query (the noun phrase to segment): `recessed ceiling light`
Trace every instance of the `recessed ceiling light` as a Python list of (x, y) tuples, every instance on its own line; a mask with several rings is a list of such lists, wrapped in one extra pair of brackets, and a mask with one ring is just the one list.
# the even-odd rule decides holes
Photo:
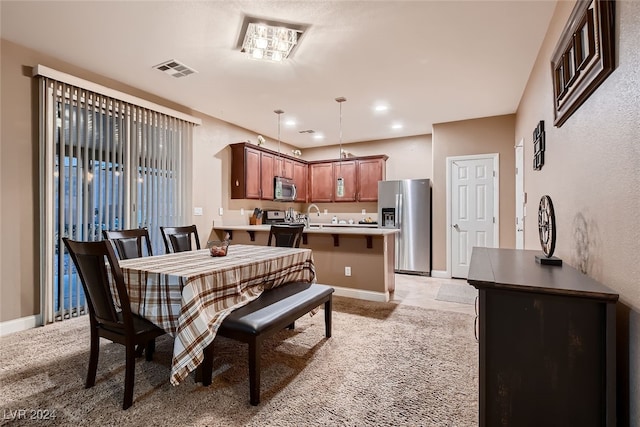
[(285, 125), (290, 126), (294, 126), (296, 125), (296, 121), (292, 119), (288, 119), (285, 123)]
[(403, 127), (403, 125), (399, 123), (396, 123), (392, 125), (392, 129), (402, 129)]
[(315, 134), (313, 137), (313, 139), (317, 140), (321, 140), (324, 139), (324, 135), (320, 134)]
[(389, 106), (380, 104), (381, 105), (376, 105), (374, 108), (375, 111), (380, 112), (387, 111)]

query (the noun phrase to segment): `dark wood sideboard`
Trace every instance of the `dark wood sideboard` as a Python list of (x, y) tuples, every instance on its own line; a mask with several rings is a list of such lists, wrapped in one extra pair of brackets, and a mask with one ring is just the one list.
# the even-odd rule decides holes
[(542, 253), (537, 251), (473, 247), (468, 282), (480, 291), (477, 324), (479, 348), (479, 427), (516, 426), (616, 426), (616, 348), (615, 313), (618, 294), (568, 265), (550, 266), (536, 263), (535, 256)]

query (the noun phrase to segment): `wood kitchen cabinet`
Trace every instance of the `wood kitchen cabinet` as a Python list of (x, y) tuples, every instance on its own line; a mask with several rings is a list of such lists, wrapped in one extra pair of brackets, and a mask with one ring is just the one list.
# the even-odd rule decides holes
[(386, 156), (384, 157), (380, 157), (358, 160), (358, 168), (357, 172), (358, 180), (358, 184), (357, 201), (364, 202), (378, 201), (378, 181), (385, 180), (386, 178), (386, 170), (385, 166), (386, 162)]
[(309, 165), (309, 171), (310, 199), (311, 202), (332, 202), (335, 189), (334, 172), (333, 173), (334, 167), (333, 162), (326, 162), (322, 163), (313, 163)]
[(479, 342), (479, 426), (616, 426), (616, 305), (618, 294), (566, 264), (559, 266), (542, 265), (534, 261), (538, 251), (474, 247), (472, 252), (468, 282), (479, 290), (478, 316), (476, 320), (476, 331)]
[(261, 152), (260, 171), (261, 193), (261, 199), (270, 200), (274, 200), (274, 178), (276, 175), (275, 171), (276, 159), (273, 154), (265, 152)]
[(293, 180), (296, 186), (296, 202), (307, 202), (307, 195), (308, 171), (308, 167), (306, 163), (295, 161), (293, 164)]
[(274, 170), (275, 176), (284, 177), (290, 179), (294, 179), (294, 161), (290, 159), (280, 156), (276, 156), (275, 159)]
[(274, 175), (275, 159), (274, 154), (248, 146), (243, 143), (231, 145), (232, 153), (231, 178), (231, 199), (261, 199), (272, 200), (274, 196)]
[[(336, 161), (311, 163), (309, 167), (310, 175), (310, 202), (369, 202), (378, 200), (378, 181), (385, 179), (385, 163), (388, 156), (372, 156), (369, 157)], [(337, 197), (337, 179), (340, 175), (344, 180), (344, 197)]]
[[(350, 161), (334, 162), (334, 175), (333, 179), (334, 191), (334, 202), (352, 202), (357, 201), (358, 184), (357, 175), (357, 161), (349, 160)], [(337, 192), (337, 178), (342, 177), (344, 181), (344, 193), (342, 197), (338, 197)]]
[[(384, 155), (359, 157), (340, 160), (317, 161), (309, 162), (244, 142), (242, 143), (230, 144), (232, 157), (231, 166), (231, 199), (253, 199), (274, 200), (274, 176), (281, 176), (293, 180), (297, 189), (296, 202), (377, 202), (378, 181), (386, 179), (385, 164), (388, 157)], [(344, 197), (337, 197), (337, 179), (341, 175), (344, 180)]]

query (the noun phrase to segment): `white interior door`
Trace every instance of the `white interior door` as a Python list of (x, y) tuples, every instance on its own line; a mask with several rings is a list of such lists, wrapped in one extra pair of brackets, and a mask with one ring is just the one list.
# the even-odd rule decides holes
[(497, 242), (497, 230), (498, 224), (496, 203), (497, 199), (497, 155), (471, 156), (464, 158), (450, 158), (450, 196), (451, 209), (450, 216), (451, 277), (467, 278), (472, 249), (474, 246), (485, 247), (495, 247)]
[(524, 249), (524, 228), (525, 204), (524, 181), (524, 156), (523, 149), (524, 140), (522, 139), (515, 147), (515, 208), (516, 216), (515, 220), (516, 236), (515, 249)]

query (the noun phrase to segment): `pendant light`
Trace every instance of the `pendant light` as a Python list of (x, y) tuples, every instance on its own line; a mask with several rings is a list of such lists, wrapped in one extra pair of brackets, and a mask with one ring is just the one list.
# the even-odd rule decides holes
[[(280, 163), (282, 169), (279, 174), (279, 176), (284, 176), (284, 163), (281, 158), (280, 149), (280, 126), (281, 122), (280, 118), (284, 111), (279, 109), (273, 111), (277, 115), (278, 151), (278, 159)], [(282, 181), (278, 179), (279, 180), (275, 180), (276, 184), (274, 191), (275, 193), (274, 195), (276, 199), (282, 198)]]
[(336, 186), (336, 191), (337, 197), (344, 197), (344, 180), (341, 173), (342, 153), (342, 103), (346, 101), (346, 98), (342, 97), (339, 97), (334, 100), (339, 103), (339, 150), (340, 148), (339, 155), (339, 169), (337, 181)]

